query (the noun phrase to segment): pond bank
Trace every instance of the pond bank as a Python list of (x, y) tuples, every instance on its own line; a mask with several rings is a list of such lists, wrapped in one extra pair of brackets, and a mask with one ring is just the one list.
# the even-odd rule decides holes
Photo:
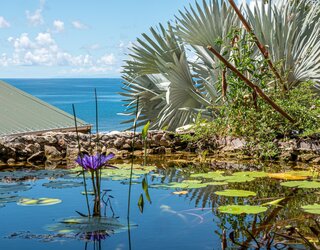
[[(35, 165), (43, 165), (47, 168), (54, 168), (61, 165), (73, 166), (76, 157), (78, 153), (78, 146), (76, 134), (71, 132), (65, 133), (48, 132), (41, 135), (7, 136), (0, 138), (0, 165), (7, 165), (26, 164)], [(247, 143), (242, 139), (229, 137), (212, 137), (212, 139), (199, 143), (193, 143), (182, 141), (180, 135), (164, 131), (150, 131), (148, 137), (148, 155), (170, 155), (185, 152), (196, 153), (201, 157), (206, 157), (207, 152), (212, 157), (236, 160), (248, 160), (253, 158), (243, 153)], [(320, 165), (320, 143), (319, 139), (290, 139), (286, 140), (278, 140), (277, 144), (281, 153), (279, 159), (281, 161), (288, 161), (309, 163), (317, 165)], [(131, 148), (132, 132), (121, 132), (115, 131), (105, 134), (99, 135), (99, 144), (103, 151), (115, 153), (118, 159), (124, 159), (130, 157)], [(88, 151), (96, 146), (96, 135), (80, 134), (79, 137), (82, 150)], [(141, 134), (137, 132), (135, 140), (135, 156), (143, 156), (143, 142), (141, 138)]]

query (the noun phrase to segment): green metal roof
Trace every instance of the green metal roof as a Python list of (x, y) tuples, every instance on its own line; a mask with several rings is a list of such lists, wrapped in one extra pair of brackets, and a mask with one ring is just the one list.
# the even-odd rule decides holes
[[(0, 136), (7, 135), (21, 134), (38, 133), (48, 131), (75, 131), (75, 125), (73, 116), (41, 100), (2, 81), (0, 81)], [(77, 118), (77, 126), (79, 127), (79, 131), (90, 130), (91, 125)]]

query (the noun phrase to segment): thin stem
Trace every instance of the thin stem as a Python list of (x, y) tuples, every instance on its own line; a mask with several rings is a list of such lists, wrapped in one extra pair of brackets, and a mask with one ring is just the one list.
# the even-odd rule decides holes
[[(81, 149), (79, 135), (77, 125), (77, 121), (75, 108), (74, 104), (72, 104), (74, 120), (75, 124), (76, 134), (78, 145), (78, 153), (81, 158), (81, 162), (82, 160), (82, 158)], [(86, 201), (87, 208), (89, 217), (91, 216), (89, 203), (87, 190), (87, 186), (85, 176), (85, 172), (83, 168), (82, 170), (82, 174), (84, 185)]]
[(242, 80), (251, 88), (256, 91), (258, 95), (276, 111), (291, 122), (292, 124), (296, 121), (279, 106), (268, 97), (258, 86), (253, 83), (247, 78), (230, 63), (218, 52), (211, 46), (207, 46), (207, 49), (211, 51), (214, 55), (218, 57), (218, 59), (222, 62), (232, 71)]
[(144, 142), (144, 166), (146, 166), (147, 162), (147, 139), (145, 139)]
[(96, 124), (96, 144), (98, 150), (99, 134), (99, 126), (98, 111), (98, 100), (96, 88), (94, 89), (95, 97), (95, 108)]
[(131, 157), (131, 161), (130, 178), (129, 184), (128, 199), (128, 203), (127, 216), (128, 222), (129, 224), (130, 212), (130, 208), (131, 196), (132, 178), (133, 172), (134, 154), (134, 142), (136, 131), (136, 124), (138, 117), (139, 101), (139, 96), (137, 97), (136, 106), (136, 110), (134, 122), (133, 127), (134, 128), (132, 142), (131, 149), (132, 147)]
[(100, 201), (100, 182), (99, 173), (99, 169), (97, 169), (96, 171), (95, 169), (96, 179), (97, 192), (97, 196), (98, 202), (97, 200), (98, 206), (98, 215), (101, 216)]
[(279, 80), (285, 91), (287, 90), (286, 86), (283, 81), (280, 75), (274, 66), (271, 60), (270, 59), (269, 54), (267, 49), (259, 40), (253, 31), (253, 30), (250, 25), (246, 20), (237, 6), (233, 0), (229, 0), (229, 2), (232, 7), (235, 11), (246, 30), (251, 34), (254, 40), (262, 55), (263, 55), (267, 62), (269, 67), (272, 71), (278, 80)]

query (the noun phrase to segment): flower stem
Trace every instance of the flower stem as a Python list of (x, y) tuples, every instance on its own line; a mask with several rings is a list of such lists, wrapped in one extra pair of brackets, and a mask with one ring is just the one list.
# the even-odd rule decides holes
[(136, 131), (136, 125), (138, 117), (139, 101), (139, 95), (137, 98), (136, 105), (136, 109), (135, 118), (133, 126), (134, 132), (133, 130), (133, 135), (131, 149), (132, 147), (131, 160), (130, 178), (129, 184), (128, 199), (127, 217), (128, 222), (129, 224), (130, 212), (131, 195), (132, 179), (133, 172), (134, 154), (134, 142)]
[[(81, 153), (81, 149), (79, 135), (77, 125), (77, 119), (76, 115), (75, 108), (74, 104), (72, 104), (73, 112), (74, 119), (76, 132), (76, 136), (78, 144), (78, 153), (80, 156), (82, 161)], [(88, 213), (89, 218), (91, 216), (89, 203), (87, 189), (86, 181), (85, 176), (85, 172), (83, 168), (82, 173), (84, 186), (86, 201), (86, 202)]]

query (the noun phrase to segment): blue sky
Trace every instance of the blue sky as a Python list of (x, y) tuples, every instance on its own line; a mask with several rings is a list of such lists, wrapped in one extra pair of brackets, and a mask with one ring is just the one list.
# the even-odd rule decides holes
[(126, 54), (131, 43), (144, 32), (148, 32), (149, 27), (172, 20), (175, 14), (178, 14), (178, 10), (195, 2), (191, 0), (67, 0), (2, 0), (0, 12), (0, 78), (15, 78), (26, 77), (30, 78), (75, 77), (116, 77), (120, 76), (122, 61), (126, 58)]

